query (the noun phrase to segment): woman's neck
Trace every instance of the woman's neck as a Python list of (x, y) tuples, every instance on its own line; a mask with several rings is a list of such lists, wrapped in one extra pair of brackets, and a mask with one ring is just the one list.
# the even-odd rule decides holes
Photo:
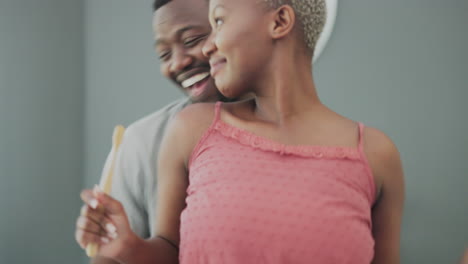
[(322, 105), (317, 94), (312, 74), (311, 58), (303, 54), (294, 54), (290, 56), (283, 56), (277, 55), (272, 58), (270, 66), (267, 66), (263, 74), (263, 78), (259, 78), (259, 82), (255, 84), (256, 89), (255, 94), (255, 100), (256, 104), (255, 111), (259, 118), (279, 124), (285, 123), (292, 118), (297, 117), (306, 112), (311, 111)]

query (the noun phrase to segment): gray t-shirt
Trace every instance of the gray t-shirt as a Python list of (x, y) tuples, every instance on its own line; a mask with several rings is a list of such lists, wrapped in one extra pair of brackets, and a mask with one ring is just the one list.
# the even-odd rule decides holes
[[(125, 132), (123, 139), (116, 157), (111, 195), (122, 203), (128, 216), (132, 230), (138, 235), (143, 238), (147, 238), (154, 235), (154, 229), (156, 205), (157, 163), (159, 150), (163, 137), (165, 131), (169, 123), (177, 113), (190, 103), (186, 98), (175, 101), (156, 112), (139, 120), (128, 127)], [(106, 162), (106, 167), (109, 164), (110, 154)]]

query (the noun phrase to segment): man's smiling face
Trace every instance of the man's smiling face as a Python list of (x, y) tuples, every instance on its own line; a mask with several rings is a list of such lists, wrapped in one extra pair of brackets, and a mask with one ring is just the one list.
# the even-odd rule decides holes
[(155, 47), (161, 62), (161, 70), (162, 74), (177, 84), (190, 98), (193, 102), (208, 101), (214, 101), (220, 99), (220, 94), (216, 88), (213, 80), (210, 75), (210, 66), (207, 58), (202, 54), (202, 48), (205, 41), (211, 32), (211, 29), (208, 18), (208, 3), (204, 0), (172, 0), (157, 9), (154, 13), (153, 22), (153, 26), (155, 37)]

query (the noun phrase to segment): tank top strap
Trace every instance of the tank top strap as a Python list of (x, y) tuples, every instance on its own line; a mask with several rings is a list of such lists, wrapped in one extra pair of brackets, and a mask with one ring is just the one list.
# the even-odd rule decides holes
[(216, 102), (215, 107), (215, 113), (213, 121), (213, 125), (214, 124), (220, 119), (220, 115), (222, 102), (221, 101), (217, 101), (219, 102)]
[(358, 147), (361, 158), (365, 166), (366, 171), (368, 176), (370, 189), (369, 196), (368, 195), (369, 200), (372, 204), (375, 202), (376, 198), (376, 193), (377, 191), (374, 178), (372, 169), (368, 159), (364, 151), (364, 130), (365, 126), (363, 123), (359, 122), (359, 143)]
[(363, 123), (359, 122), (358, 124), (359, 128), (359, 137), (358, 148), (361, 153), (364, 153), (364, 144), (363, 140), (364, 142), (363, 136), (364, 138), (364, 127), (365, 127)]
[(216, 126), (219, 125), (220, 115), (222, 102), (220, 101), (216, 101), (215, 106), (214, 117), (211, 124), (207, 130), (205, 131), (200, 139), (193, 149), (188, 162), (189, 166), (190, 167), (193, 160), (194, 159), (198, 156), (200, 148), (202, 147), (204, 143), (209, 137), (212, 133), (212, 132), (216, 130)]

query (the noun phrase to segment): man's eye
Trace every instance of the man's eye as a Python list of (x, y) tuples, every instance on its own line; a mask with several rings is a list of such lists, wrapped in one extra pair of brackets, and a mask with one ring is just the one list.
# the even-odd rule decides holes
[(205, 36), (201, 36), (197, 37), (189, 38), (184, 41), (184, 45), (188, 47), (190, 47), (194, 46), (199, 43), (199, 42), (205, 38)]
[(170, 55), (170, 52), (163, 52), (165, 53), (161, 53), (160, 52), (159, 57), (162, 61), (167, 61), (165, 60), (169, 59)]

